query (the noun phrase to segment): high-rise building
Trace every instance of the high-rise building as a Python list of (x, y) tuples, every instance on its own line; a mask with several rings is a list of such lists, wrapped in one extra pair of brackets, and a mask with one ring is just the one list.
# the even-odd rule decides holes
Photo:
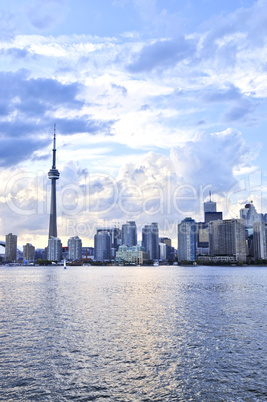
[(250, 202), (252, 203), (247, 203), (244, 208), (240, 209), (240, 219), (243, 219), (246, 227), (253, 227), (253, 223), (257, 221), (261, 220), (259, 215), (256, 210), (255, 206), (253, 205), (253, 201)]
[(51, 237), (48, 241), (48, 252), (47, 259), (51, 261), (61, 261), (62, 257), (62, 244), (60, 239), (56, 237)]
[(166, 237), (160, 237), (159, 240), (159, 256), (160, 260), (168, 260), (172, 259), (172, 255), (173, 249), (171, 245), (171, 239)]
[(142, 247), (147, 251), (149, 259), (152, 260), (158, 260), (159, 258), (159, 240), (158, 223), (154, 222), (149, 225), (145, 225), (142, 229)]
[(48, 173), (48, 177), (51, 181), (51, 202), (50, 213), (49, 234), (49, 239), (52, 237), (56, 238), (57, 236), (57, 219), (56, 198), (56, 182), (59, 178), (60, 174), (56, 168), (56, 125), (54, 125), (54, 131), (53, 150), (52, 167)]
[(267, 259), (267, 222), (257, 221), (253, 223), (253, 242), (254, 256), (256, 260)]
[(82, 259), (82, 243), (81, 239), (77, 236), (73, 236), (75, 237), (71, 237), (68, 241), (68, 256), (69, 260), (73, 261)]
[(127, 223), (122, 225), (121, 238), (121, 244), (130, 247), (137, 245), (137, 230), (136, 223), (133, 221), (128, 221)]
[(223, 219), (222, 212), (217, 212), (217, 208), (216, 203), (211, 200), (211, 191), (210, 193), (210, 200), (206, 202), (204, 202), (204, 215), (205, 219), (204, 220), (206, 224), (210, 222), (210, 221), (221, 220)]
[(45, 249), (37, 248), (36, 250), (35, 248), (35, 253), (34, 258), (35, 260), (40, 259), (45, 259)]
[(209, 236), (210, 256), (235, 256), (237, 262), (246, 262), (246, 234), (245, 230), (244, 221), (240, 219), (230, 219), (228, 220), (218, 221), (214, 221), (209, 223)]
[(9, 233), (6, 237), (5, 256), (6, 260), (10, 262), (13, 262), (17, 260), (17, 235), (13, 235), (12, 233)]
[(101, 232), (105, 232), (110, 234), (110, 250), (108, 251), (109, 259), (113, 260), (115, 259), (116, 251), (117, 251), (120, 244), (121, 238), (121, 231), (119, 228), (115, 227), (105, 227), (103, 228), (97, 228), (97, 235), (101, 233)]
[(206, 202), (204, 202), (204, 214), (208, 212), (216, 212), (216, 202), (213, 202), (211, 199), (211, 191), (210, 194), (210, 200)]
[(189, 217), (187, 217), (178, 224), (178, 262), (185, 261), (195, 261), (196, 257), (196, 229), (195, 220)]
[(94, 258), (95, 260), (100, 262), (109, 261), (111, 260), (111, 248), (112, 236), (110, 232), (109, 231), (99, 230), (95, 236), (94, 237)]
[(35, 262), (34, 261), (35, 253), (35, 247), (29, 243), (27, 243), (27, 244), (23, 246), (23, 261), (27, 263)]

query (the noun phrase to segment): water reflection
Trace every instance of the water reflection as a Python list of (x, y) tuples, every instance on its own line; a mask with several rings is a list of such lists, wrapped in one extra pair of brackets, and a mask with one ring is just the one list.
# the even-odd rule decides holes
[(72, 399), (90, 400), (107, 398), (118, 401), (172, 400), (176, 401), (251, 400), (265, 400), (267, 396), (265, 383), (266, 371), (265, 363), (266, 345), (264, 341), (266, 330), (266, 270), (258, 268), (251, 269), (199, 267), (195, 268), (169, 267), (74, 267), (67, 270), (53, 267), (43, 268), (1, 268), (1, 308), (3, 315), (0, 340), (3, 364), (1, 370), (3, 385), (0, 396), (9, 399), (67, 400)]

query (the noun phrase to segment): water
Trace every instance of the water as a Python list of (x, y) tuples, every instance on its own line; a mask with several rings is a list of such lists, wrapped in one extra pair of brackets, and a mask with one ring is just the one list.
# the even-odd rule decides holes
[(61, 267), (0, 267), (0, 306), (2, 315), (0, 337), (0, 400), (11, 401), (27, 400), (42, 401), (151, 401), (267, 401), (267, 341), (267, 268), (243, 267), (70, 267), (66, 270)]

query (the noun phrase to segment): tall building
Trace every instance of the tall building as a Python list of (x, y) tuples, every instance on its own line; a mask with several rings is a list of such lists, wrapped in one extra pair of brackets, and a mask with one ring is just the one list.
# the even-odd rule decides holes
[(60, 239), (56, 237), (51, 237), (48, 241), (48, 252), (47, 259), (50, 261), (61, 261), (62, 257), (62, 244)]
[(81, 239), (77, 236), (73, 236), (75, 237), (71, 237), (68, 241), (68, 256), (69, 260), (73, 261), (82, 259), (82, 243)]
[(178, 262), (185, 261), (195, 261), (196, 257), (196, 227), (195, 220), (187, 216), (178, 226)]
[(137, 230), (136, 223), (133, 221), (128, 221), (127, 223), (122, 225), (121, 238), (121, 244), (130, 247), (137, 245)]
[(206, 202), (204, 202), (204, 220), (207, 225), (210, 221), (221, 220), (223, 219), (222, 212), (217, 212), (217, 208), (216, 203), (211, 200), (211, 191), (210, 194), (210, 200)]
[(147, 251), (149, 259), (152, 260), (158, 260), (159, 258), (159, 240), (158, 223), (153, 222), (155, 223), (153, 223), (149, 225), (145, 225), (142, 229), (142, 247)]
[(111, 260), (111, 247), (112, 237), (110, 232), (109, 231), (99, 230), (101, 231), (97, 231), (97, 233), (94, 237), (94, 258), (95, 260), (100, 262), (109, 261)]
[(5, 256), (6, 260), (10, 262), (13, 262), (17, 260), (17, 235), (13, 235), (12, 233), (9, 233), (6, 237)]
[(211, 191), (210, 194), (210, 200), (206, 202), (204, 202), (204, 214), (208, 212), (216, 212), (216, 202), (213, 202), (211, 199)]
[(218, 221), (214, 221), (209, 223), (209, 236), (210, 256), (235, 256), (237, 262), (246, 262), (246, 234), (245, 230), (244, 221), (240, 219), (230, 219), (228, 220)]
[(254, 256), (256, 260), (267, 259), (267, 222), (258, 221), (253, 223), (253, 242)]
[(56, 168), (56, 125), (54, 125), (54, 131), (53, 150), (52, 167), (48, 173), (48, 177), (51, 181), (51, 202), (50, 213), (49, 234), (49, 239), (52, 237), (56, 238), (57, 236), (57, 219), (56, 198), (56, 182), (59, 178), (60, 174)]
[(159, 240), (159, 256), (160, 260), (170, 260), (172, 257), (173, 247), (172, 249), (171, 243), (171, 239), (166, 237), (160, 237)]
[(257, 221), (261, 220), (259, 215), (256, 210), (256, 209), (253, 204), (253, 201), (250, 202), (252, 203), (247, 203), (244, 208), (240, 209), (240, 219), (243, 219), (246, 227), (253, 227), (253, 223)]
[(110, 249), (108, 252), (110, 256), (109, 259), (115, 260), (116, 251), (117, 251), (120, 244), (121, 238), (121, 231), (119, 228), (115, 227), (105, 227), (103, 228), (97, 228), (97, 235), (101, 233), (102, 232), (106, 232), (110, 234)]
[(33, 262), (34, 262), (35, 252), (35, 247), (29, 243), (27, 243), (27, 244), (23, 246), (23, 261), (28, 263)]

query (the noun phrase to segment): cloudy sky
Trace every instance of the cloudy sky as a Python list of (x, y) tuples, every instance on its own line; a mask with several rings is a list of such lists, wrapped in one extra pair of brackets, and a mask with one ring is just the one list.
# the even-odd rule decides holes
[(187, 0), (14, 0), (0, 3), (0, 239), (10, 232), (17, 234), (20, 247), (28, 241), (40, 248), (47, 246), (50, 185), (46, 175), (51, 166), (52, 139), (55, 122), (57, 135), (57, 166), (61, 175), (58, 183), (58, 234), (65, 244), (69, 236), (80, 235), (84, 245), (91, 245), (96, 226), (120, 225), (131, 218), (139, 225), (159, 221), (160, 233), (176, 240), (176, 224), (187, 215), (203, 220), (202, 202), (209, 198), (209, 190), (225, 218), (238, 216), (240, 207), (248, 200), (253, 200), (258, 212), (267, 212), (266, 192), (267, 62), (267, 0)]

